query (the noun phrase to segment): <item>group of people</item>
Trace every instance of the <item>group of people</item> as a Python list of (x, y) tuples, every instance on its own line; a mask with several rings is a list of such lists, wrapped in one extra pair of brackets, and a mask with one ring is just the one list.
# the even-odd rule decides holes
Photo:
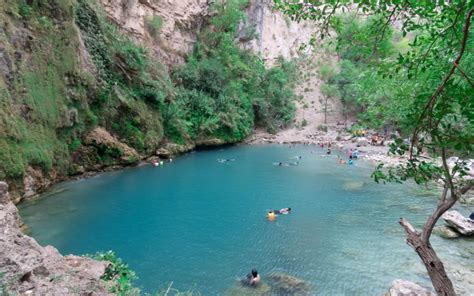
[[(162, 160), (154, 159), (152, 160), (151, 161), (151, 165), (156, 167), (157, 166), (162, 166), (164, 165), (164, 161)], [(174, 160), (171, 158), (167, 161), (171, 162)]]

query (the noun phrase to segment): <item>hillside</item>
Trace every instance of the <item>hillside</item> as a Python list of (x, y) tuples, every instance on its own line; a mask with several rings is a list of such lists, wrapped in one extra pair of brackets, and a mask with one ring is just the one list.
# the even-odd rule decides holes
[(272, 1), (232, 1), (224, 5), (211, 5), (204, 1), (124, 1), (66, 0), (28, 1), (6, 0), (0, 5), (0, 15), (4, 23), (0, 34), (0, 92), (1, 96), (0, 115), (0, 179), (10, 182), (11, 198), (16, 202), (35, 195), (57, 181), (101, 170), (136, 164), (141, 160), (154, 156), (162, 147), (174, 147), (172, 152), (188, 150), (195, 146), (241, 142), (257, 127), (273, 132), (292, 123), (295, 111), (293, 91), (297, 83), (296, 68), (293, 60), (301, 54), (300, 45), (310, 40), (313, 28), (306, 23), (297, 24), (282, 15), (271, 12)]

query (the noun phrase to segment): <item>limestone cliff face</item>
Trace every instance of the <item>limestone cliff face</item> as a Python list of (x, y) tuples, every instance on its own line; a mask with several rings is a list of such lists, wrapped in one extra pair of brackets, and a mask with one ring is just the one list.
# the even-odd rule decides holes
[[(308, 53), (312, 49), (308, 46), (304, 51), (300, 51), (301, 44), (308, 44), (316, 28), (313, 23), (305, 22), (297, 23), (281, 13), (273, 10), (273, 0), (251, 0), (246, 10), (247, 18), (246, 23), (241, 25), (240, 32), (240, 38), (244, 48), (250, 49), (260, 54), (267, 64), (271, 65), (280, 55), (286, 59), (290, 59), (298, 57), (303, 53)], [(245, 36), (253, 30), (256, 34), (256, 38), (249, 41), (245, 41)]]
[(207, 0), (100, 0), (108, 17), (138, 42), (150, 48), (158, 54), (168, 64), (182, 63), (186, 55), (192, 48), (199, 30), (203, 21), (207, 17), (209, 5)]
[[(202, 25), (210, 13), (211, 0), (119, 0), (100, 0), (108, 17), (139, 43), (151, 48), (155, 52), (169, 65), (182, 63), (187, 55), (192, 49)], [(260, 54), (267, 63), (271, 64), (280, 56), (289, 59), (297, 57), (300, 53), (298, 50), (303, 43), (308, 43), (315, 28), (309, 23), (296, 23), (279, 12), (273, 10), (273, 0), (250, 0), (246, 8), (247, 20), (241, 25), (238, 40), (244, 48), (249, 49)], [(160, 22), (159, 29), (153, 28), (153, 21)], [(248, 41), (251, 34), (254, 39)]]

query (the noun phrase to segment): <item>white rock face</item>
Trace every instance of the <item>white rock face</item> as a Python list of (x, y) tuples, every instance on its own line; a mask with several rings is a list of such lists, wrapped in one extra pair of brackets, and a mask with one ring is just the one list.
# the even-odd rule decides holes
[(430, 292), (424, 288), (412, 282), (398, 279), (393, 281), (392, 286), (389, 291), (389, 292), (384, 295), (386, 296), (428, 296), (435, 295)]
[[(240, 31), (240, 36), (243, 36), (246, 28), (253, 28), (257, 34), (257, 38), (247, 42), (242, 43), (244, 48), (253, 50), (254, 52), (259, 53), (269, 66), (273, 64), (279, 56), (289, 59), (297, 57), (303, 52), (298, 52), (302, 44), (307, 44), (317, 29), (311, 22), (303, 22), (299, 23), (291, 21), (289, 17), (284, 15), (278, 11), (271, 11), (274, 3), (272, 0), (251, 0), (246, 11), (247, 19), (245, 26), (241, 26)], [(312, 47), (308, 47), (303, 53), (309, 53)]]
[[(163, 59), (168, 64), (182, 63), (186, 54), (191, 50), (196, 40), (196, 34), (199, 30), (203, 20), (207, 14), (209, 6), (206, 0), (104, 0), (100, 0), (109, 18), (123, 29), (126, 33), (137, 41), (158, 53)], [(154, 35), (147, 27), (147, 23), (155, 16), (161, 18), (161, 29)]]
[(465, 217), (461, 214), (459, 212), (452, 210), (454, 211), (448, 211), (442, 215), (442, 217), (446, 222), (448, 224), (457, 231), (463, 235), (470, 236), (470, 235), (474, 235), (474, 222), (470, 219)]
[[(192, 49), (199, 31), (205, 19), (209, 17), (209, 9), (212, 1), (205, 0), (100, 0), (108, 17), (139, 43), (155, 51), (168, 65), (179, 64), (183, 62), (185, 57)], [(272, 11), (273, 0), (251, 0), (246, 10), (247, 22), (241, 25), (239, 41), (243, 48), (250, 49), (257, 53), (261, 54), (262, 58), (270, 65), (281, 55), (287, 59), (298, 56), (298, 48), (304, 43), (308, 43), (316, 28), (308, 22), (298, 23), (292, 21), (281, 13)], [(155, 15), (161, 19), (161, 29), (155, 34), (149, 30), (147, 24)], [(255, 40), (245, 40), (245, 28), (253, 28), (257, 36)]]

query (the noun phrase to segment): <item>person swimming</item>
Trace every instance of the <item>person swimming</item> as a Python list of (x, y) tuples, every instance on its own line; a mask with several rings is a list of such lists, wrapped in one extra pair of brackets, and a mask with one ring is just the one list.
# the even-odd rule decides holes
[(241, 281), (243, 285), (252, 286), (257, 286), (260, 282), (260, 276), (255, 268), (253, 268), (250, 273), (245, 276), (247, 277), (241, 280)]
[(283, 208), (279, 210), (274, 210), (268, 212), (271, 213), (278, 215), (279, 214), (289, 214), (291, 212), (291, 208), (287, 207), (288, 208)]

